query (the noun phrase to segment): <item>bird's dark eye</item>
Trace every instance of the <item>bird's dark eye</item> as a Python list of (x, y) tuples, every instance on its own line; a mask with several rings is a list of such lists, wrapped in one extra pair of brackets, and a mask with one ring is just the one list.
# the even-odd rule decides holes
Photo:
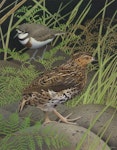
[(25, 33), (25, 31), (21, 30), (22, 33)]

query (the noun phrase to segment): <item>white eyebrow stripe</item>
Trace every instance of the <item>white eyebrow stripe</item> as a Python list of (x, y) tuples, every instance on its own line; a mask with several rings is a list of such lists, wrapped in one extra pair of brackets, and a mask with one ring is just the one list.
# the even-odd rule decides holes
[(23, 40), (24, 39), (27, 37), (28, 37), (28, 33), (20, 33), (19, 35), (18, 33), (18, 38)]

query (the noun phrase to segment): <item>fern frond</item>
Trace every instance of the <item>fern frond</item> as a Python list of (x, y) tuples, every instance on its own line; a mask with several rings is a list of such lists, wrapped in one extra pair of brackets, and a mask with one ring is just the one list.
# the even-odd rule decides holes
[(29, 117), (24, 118), (24, 120), (21, 120), (18, 115), (17, 113), (15, 113), (11, 114), (6, 120), (1, 114), (0, 117), (0, 135), (5, 135), (6, 136), (11, 134), (19, 130), (24, 129), (30, 126), (30, 121)]
[(34, 68), (34, 67), (30, 65), (29, 67), (21, 66), (20, 68), (6, 67), (3, 68), (0, 73), (1, 77), (0, 78), (0, 91), (1, 95), (0, 100), (0, 106), (4, 106), (3, 105), (12, 103), (20, 100), (21, 99), (21, 95), (22, 91), (26, 85), (27, 86), (38, 74), (38, 73)]
[[(53, 132), (53, 129), (49, 127), (50, 128), (46, 127), (43, 128), (47, 131), (45, 133), (44, 129), (42, 134), (41, 131), (41, 126), (35, 126), (33, 127), (27, 128), (6, 136), (3, 140), (0, 141), (0, 146), (1, 144), (0, 150), (2, 150), (4, 147), (4, 150), (11, 150), (15, 149), (20, 150), (34, 150), (38, 148), (39, 149), (43, 149), (44, 144), (48, 144), (47, 145), (50, 150), (53, 146), (54, 149), (60, 149), (65, 146), (68, 146), (68, 142), (65, 137), (64, 135), (60, 134), (55, 130)], [(62, 142), (65, 141), (66, 139), (66, 142)]]

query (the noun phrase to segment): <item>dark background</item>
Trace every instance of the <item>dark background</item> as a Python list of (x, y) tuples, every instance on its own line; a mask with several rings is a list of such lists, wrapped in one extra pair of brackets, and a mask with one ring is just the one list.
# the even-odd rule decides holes
[[(105, 3), (106, 0), (92, 0), (92, 5), (90, 10), (84, 21), (84, 22), (88, 20), (89, 19), (93, 18), (103, 7)], [(53, 14), (53, 13), (57, 12), (58, 9), (60, 4), (63, 3), (64, 6), (66, 4), (70, 1), (66, 0), (46, 0), (46, 6), (49, 11)], [(19, 49), (23, 48), (19, 42), (18, 42), (17, 38), (15, 39), (13, 39), (13, 37), (16, 33), (16, 31), (12, 31), (11, 35), (9, 48), (11, 49), (15, 48), (21, 50)], [(117, 9), (117, 0), (114, 1), (116, 2), (114, 2), (107, 8), (106, 13), (106, 17), (107, 17), (111, 18), (114, 13)], [(72, 10), (79, 1), (80, 0), (72, 0), (71, 4), (61, 12), (61, 15), (63, 15), (67, 13)], [(9, 22), (9, 17), (2, 25), (3, 34), (4, 33), (8, 32), (7, 31), (8, 26)], [(84, 0), (78, 13), (77, 16), (81, 15), (80, 14), (86, 6), (88, 4), (89, 0)], [(3, 7), (2, 8), (6, 7), (7, 6), (13, 2), (13, 0), (7, 0)], [(27, 6), (33, 4), (35, 4), (30, 0), (29, 0), (23, 5)], [(9, 11), (7, 10), (0, 14), (1, 15), (0, 18), (7, 12)], [(2, 49), (2, 45), (0, 42), (0, 46)], [(17, 19), (14, 19), (14, 23), (16, 20)], [(64, 19), (64, 23), (67, 19), (67, 17), (65, 21)], [(1, 54), (0, 57), (1, 58), (2, 58)], [(112, 0), (107, 0), (110, 1)], [(101, 17), (100, 15), (99, 17)]]

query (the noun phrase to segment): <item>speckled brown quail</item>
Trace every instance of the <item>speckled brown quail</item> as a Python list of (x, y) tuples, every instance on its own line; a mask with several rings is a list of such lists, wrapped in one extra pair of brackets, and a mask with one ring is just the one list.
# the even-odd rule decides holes
[(50, 120), (48, 116), (48, 112), (52, 112), (60, 118), (62, 122), (66, 123), (73, 124), (73, 121), (77, 120), (79, 118), (72, 119), (68, 119), (65, 117), (64, 117), (55, 109), (58, 104), (63, 103), (69, 100), (70, 100), (81, 92), (85, 86), (87, 78), (86, 69), (87, 65), (93, 61), (94, 61), (94, 58), (90, 55), (86, 53), (77, 53), (73, 55), (71, 59), (70, 59), (64, 64), (63, 64), (60, 66), (52, 69), (51, 71), (45, 72), (35, 79), (23, 92), (23, 97), (19, 105), (19, 112), (21, 112), (25, 106), (30, 105), (39, 108), (46, 113), (45, 122), (45, 123), (50, 122)]

